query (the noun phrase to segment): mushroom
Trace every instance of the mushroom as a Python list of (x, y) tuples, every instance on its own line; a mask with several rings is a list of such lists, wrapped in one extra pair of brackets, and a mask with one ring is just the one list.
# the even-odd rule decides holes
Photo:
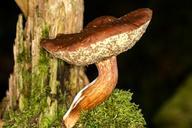
[(152, 11), (147, 8), (142, 8), (144, 9), (139, 9), (119, 18), (117, 18), (110, 16), (104, 16), (97, 18), (88, 24), (80, 33), (72, 34), (62, 34), (58, 35), (55, 39), (43, 39), (40, 45), (53, 55), (58, 58), (62, 59), (67, 62), (71, 64), (82, 66), (92, 64), (96, 64), (98, 71), (98, 77), (93, 81), (80, 90), (75, 97), (70, 107), (63, 117), (63, 122), (64, 126), (68, 128), (72, 128), (78, 120), (80, 115), (80, 112), (86, 110), (93, 108), (100, 104), (108, 98), (117, 84), (118, 77), (118, 73), (116, 57), (119, 54), (131, 48), (141, 37), (145, 31), (151, 19), (152, 15)]

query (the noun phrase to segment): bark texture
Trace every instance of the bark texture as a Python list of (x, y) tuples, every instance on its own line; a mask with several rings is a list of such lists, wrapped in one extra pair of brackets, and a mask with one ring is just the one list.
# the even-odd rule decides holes
[(53, 38), (60, 33), (75, 33), (81, 31), (83, 24), (83, 0), (16, 0), (16, 2), (21, 9), (25, 17), (26, 21), (25, 23), (22, 15), (19, 15), (17, 25), (17, 32), (13, 51), (14, 53), (14, 72), (10, 75), (9, 84), (9, 90), (2, 103), (0, 112), (2, 120), (9, 120), (8, 122), (4, 122), (4, 127), (49, 127), (54, 125), (58, 119), (64, 112), (66, 108), (71, 102), (73, 97), (80, 88), (88, 82), (83, 67), (78, 67), (66, 64), (64, 62), (53, 57), (41, 48), (39, 44), (42, 38)]

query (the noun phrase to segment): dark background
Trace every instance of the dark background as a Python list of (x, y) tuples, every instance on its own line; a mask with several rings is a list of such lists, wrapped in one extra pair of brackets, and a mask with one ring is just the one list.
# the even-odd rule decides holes
[[(130, 89), (134, 93), (133, 100), (135, 103), (139, 104), (149, 127), (154, 127), (153, 118), (162, 104), (168, 100), (171, 96), (175, 94), (176, 90), (192, 71), (192, 38), (191, 40), (192, 35), (191, 31), (192, 29), (192, 2), (189, 0), (176, 1), (166, 0), (153, 1), (155, 0), (108, 0), (85, 0), (85, 24), (99, 16), (106, 15), (111, 15), (119, 17), (135, 9), (146, 7), (153, 9), (153, 17), (150, 25), (147, 31), (138, 43), (130, 50), (118, 56), (119, 74), (119, 81), (117, 87), (127, 90)], [(15, 30), (18, 14), (21, 13), (19, 9), (13, 0), (1, 0), (0, 3), (0, 98), (4, 97), (8, 86), (8, 78), (13, 69), (13, 52), (12, 52), (15, 35)], [(93, 76), (96, 71), (94, 67), (91, 67), (87, 69), (88, 74)]]

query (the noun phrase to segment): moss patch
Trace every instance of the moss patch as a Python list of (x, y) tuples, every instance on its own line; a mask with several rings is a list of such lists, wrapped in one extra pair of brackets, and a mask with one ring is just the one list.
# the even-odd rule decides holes
[[(130, 102), (132, 98), (131, 99), (132, 95), (133, 94), (128, 91), (124, 91), (116, 89), (108, 100), (103, 103), (94, 109), (89, 111), (88, 111), (82, 113), (79, 121), (76, 125), (75, 128), (144, 128), (146, 124), (146, 123), (141, 112), (141, 111), (136, 104)], [(58, 109), (57, 119), (53, 120), (50, 120), (49, 117), (45, 117), (40, 121), (44, 123), (39, 126), (38, 121), (42, 109), (43, 108), (46, 107), (46, 99), (41, 99), (41, 101), (40, 102), (40, 97), (46, 97), (44, 96), (38, 95), (39, 98), (35, 99), (35, 104), (27, 110), (22, 113), (18, 112), (13, 112), (9, 113), (9, 118), (7, 118), (6, 125), (3, 127), (10, 128), (17, 128), (24, 127), (29, 128), (27, 127), (40, 128), (48, 128), (52, 127), (57, 128), (61, 128), (61, 121), (65, 111), (66, 111), (62, 104), (59, 104)], [(38, 103), (43, 105), (42, 108), (37, 104), (37, 101)]]
[(76, 124), (76, 128), (144, 128), (146, 124), (146, 123), (141, 113), (141, 111), (136, 104), (130, 102), (132, 98), (132, 93), (128, 92), (130, 91), (126, 91), (118, 90), (116, 89), (111, 96), (107, 101), (100, 105), (95, 109), (82, 113), (81, 118), (77, 125)]

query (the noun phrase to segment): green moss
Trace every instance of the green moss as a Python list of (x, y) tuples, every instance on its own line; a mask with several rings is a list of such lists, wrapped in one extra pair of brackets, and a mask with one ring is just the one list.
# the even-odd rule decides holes
[[(9, 111), (9, 112), (4, 115), (6, 115), (4, 119), (5, 119), (5, 128), (23, 128), (36, 127), (38, 128), (40, 116), (45, 114), (47, 109), (46, 108), (48, 107), (47, 98), (50, 92), (50, 90), (49, 86), (45, 84), (46, 77), (48, 72), (48, 68), (49, 60), (46, 53), (45, 52), (41, 52), (40, 57), (40, 59), (37, 72), (33, 73), (32, 76), (33, 83), (34, 84), (30, 85), (31, 77), (31, 73), (25, 70), (24, 70), (22, 74), (25, 82), (30, 84), (28, 85), (30, 86), (25, 85), (20, 87), (21, 91), (20, 92), (26, 93), (25, 97), (21, 97), (20, 95), (20, 102), (19, 106), (21, 109), (13, 112)], [(47, 126), (43, 125), (42, 127), (47, 127), (53, 123), (53, 120), (49, 120), (49, 118), (44, 116), (42, 116), (40, 124), (47, 124)], [(26, 90), (30, 91), (31, 92), (27, 92)], [(31, 90), (29, 89), (30, 87), (31, 89)], [(25, 81), (30, 81), (28, 82)]]
[[(144, 128), (146, 124), (144, 119), (138, 106), (133, 103), (130, 102), (131, 100), (132, 93), (128, 91), (115, 90), (111, 96), (107, 101), (100, 105), (96, 108), (92, 110), (85, 112), (82, 113), (80, 120), (75, 127), (76, 128)], [(48, 128), (50, 127), (61, 128), (61, 122), (64, 112), (66, 112), (66, 108), (60, 103), (64, 101), (60, 101), (58, 108), (58, 112), (56, 118), (54, 119), (50, 119), (48, 115), (46, 118), (46, 112), (44, 108), (47, 106), (47, 100), (44, 95), (45, 95), (45, 93), (43, 94), (38, 94), (30, 99), (34, 101), (32, 101), (30, 106), (28, 109), (21, 113), (19, 111), (15, 112), (11, 112), (7, 115), (6, 113), (6, 123), (5, 128), (26, 128), (30, 127), (37, 128)], [(40, 122), (39, 121), (38, 119), (40, 119), (41, 124), (37, 124)]]
[[(45, 116), (43, 115), (46, 115), (46, 111), (48, 106), (47, 101), (47, 96), (46, 91), (47, 93), (46, 87), (44, 90), (40, 90), (43, 92), (41, 93), (34, 93), (36, 92), (40, 92), (38, 87), (36, 87), (35, 89), (34, 87), (34, 92), (29, 98), (29, 105), (25, 107), (26, 108), (22, 111), (20, 111), (18, 110), (13, 112), (9, 111), (10, 112), (6, 114), (6, 117), (4, 117), (5, 121), (5, 128), (31, 128), (31, 127), (35, 128), (39, 128), (39, 124), (40, 126), (40, 128), (47, 128), (52, 125), (52, 124), (54, 120), (49, 118), (49, 116)], [(42, 114), (43, 116), (41, 116)]]
[(28, 106), (25, 106), (25, 109), (23, 111), (19, 111), (19, 110), (13, 112), (9, 111), (9, 112), (4, 119), (5, 119), (5, 128), (25, 128), (32, 127), (32, 125), (37, 127), (39, 115), (43, 112), (44, 108), (47, 107), (46, 97), (44, 95), (46, 94), (42, 93), (36, 93), (35, 97), (33, 94), (29, 99), (29, 101)]
[(63, 107), (63, 104), (59, 104), (58, 108), (57, 119), (54, 121), (53, 122), (51, 126), (55, 128), (61, 128), (61, 126), (62, 118), (64, 114), (67, 110), (66, 107)]
[(16, 63), (21, 64), (21, 63), (25, 64), (28, 63), (26, 64), (31, 63), (31, 56), (30, 52), (29, 47), (28, 48), (26, 44), (25, 43), (27, 42), (23, 42), (23, 40), (20, 42), (18, 43), (20, 44), (16, 44), (19, 46), (17, 46), (19, 50), (16, 57)]
[(77, 125), (76, 124), (76, 128), (144, 128), (146, 123), (141, 113), (141, 110), (137, 108), (139, 107), (133, 103), (130, 102), (131, 100), (132, 93), (128, 92), (130, 91), (115, 90), (111, 97), (105, 102), (97, 107), (97, 108), (87, 112), (82, 113), (81, 118)]
[(40, 67), (42, 65), (48, 67), (49, 62), (49, 58), (47, 52), (46, 51), (42, 49), (40, 52), (40, 56), (39, 63)]
[(40, 37), (44, 38), (48, 38), (49, 36), (49, 26), (45, 24), (42, 31), (42, 36)]
[(20, 63), (24, 61), (25, 57), (26, 54), (24, 50), (22, 50), (21, 53), (18, 54), (16, 61), (18, 63)]
[[(25, 49), (21, 50), (20, 54), (19, 52), (16, 59), (16, 63), (20, 64), (23, 63), (30, 63), (31, 59), (30, 61), (30, 56), (27, 51), (28, 50)], [(21, 47), (21, 49), (22, 49), (22, 48)]]

